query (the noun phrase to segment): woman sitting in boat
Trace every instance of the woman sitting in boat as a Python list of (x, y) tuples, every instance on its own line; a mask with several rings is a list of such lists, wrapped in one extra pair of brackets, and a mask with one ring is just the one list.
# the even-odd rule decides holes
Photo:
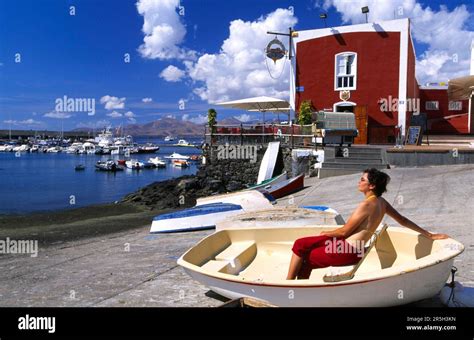
[(374, 168), (364, 171), (358, 185), (358, 190), (364, 194), (365, 200), (361, 202), (344, 226), (333, 231), (322, 232), (319, 236), (301, 238), (295, 241), (292, 249), (293, 253), (287, 277), (288, 280), (299, 279), (309, 279), (312, 269), (334, 266), (344, 266), (356, 264), (363, 255), (364, 245), (371, 237), (381, 222), (386, 213), (400, 224), (417, 232), (432, 240), (449, 238), (444, 234), (431, 234), (397, 212), (382, 196), (390, 179), (387, 174)]

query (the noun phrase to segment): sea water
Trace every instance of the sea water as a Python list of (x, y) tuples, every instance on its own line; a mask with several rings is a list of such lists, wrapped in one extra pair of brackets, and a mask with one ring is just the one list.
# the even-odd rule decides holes
[[(137, 170), (125, 169), (116, 173), (110, 172), (96, 171), (95, 165), (98, 160), (117, 159), (125, 159), (125, 155), (79, 155), (63, 153), (26, 153), (16, 154), (12, 152), (0, 152), (0, 214), (23, 213), (75, 208), (95, 204), (113, 202), (138, 189), (152, 183), (182, 176), (195, 174), (199, 163), (190, 161), (190, 168), (180, 168), (173, 166), (168, 160), (166, 168), (161, 168)], [(176, 152), (185, 155), (191, 155), (202, 154), (199, 148), (171, 146), (178, 141), (165, 142), (161, 139), (139, 138), (134, 141), (143, 144), (149, 142), (160, 145), (160, 149), (157, 153), (143, 154), (132, 154), (130, 158), (139, 160), (146, 163), (149, 158), (158, 156), (162, 158)], [(201, 139), (187, 138), (188, 142), (198, 145)], [(75, 166), (79, 164), (86, 165), (86, 170), (76, 171)]]

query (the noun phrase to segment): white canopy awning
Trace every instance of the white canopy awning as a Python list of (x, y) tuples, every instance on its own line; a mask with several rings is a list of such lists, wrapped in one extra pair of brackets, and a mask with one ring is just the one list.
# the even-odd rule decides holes
[(270, 112), (285, 112), (290, 110), (290, 105), (288, 101), (270, 97), (261, 96), (259, 97), (255, 97), (225, 102), (218, 103), (216, 104), (225, 107), (236, 108), (241, 109), (249, 111)]

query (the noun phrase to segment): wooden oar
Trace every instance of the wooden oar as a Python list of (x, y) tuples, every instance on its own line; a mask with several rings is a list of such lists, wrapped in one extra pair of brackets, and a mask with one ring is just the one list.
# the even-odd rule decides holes
[(381, 228), (375, 231), (368, 246), (364, 248), (364, 254), (360, 261), (355, 265), (354, 265), (353, 269), (345, 273), (330, 275), (326, 274), (322, 277), (324, 282), (338, 282), (352, 279), (356, 272), (363, 262), (372, 248), (376, 243), (377, 240), (383, 232), (387, 229), (388, 225), (384, 223)]

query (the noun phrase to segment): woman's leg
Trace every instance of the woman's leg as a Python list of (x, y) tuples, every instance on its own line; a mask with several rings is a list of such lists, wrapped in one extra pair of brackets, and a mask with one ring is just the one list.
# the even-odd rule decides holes
[(309, 279), (310, 276), (313, 269), (313, 268), (308, 265), (307, 263), (303, 263), (299, 272), (298, 271), (297, 279), (300, 280), (305, 279)]
[[(322, 245), (329, 237), (322, 235), (321, 236), (309, 237), (301, 238), (295, 241), (292, 249), (293, 253), (290, 261), (289, 272), (288, 270), (287, 280), (292, 280), (296, 278), (296, 277), (300, 278), (299, 274), (303, 264), (303, 257), (315, 247)], [(310, 269), (309, 273), (312, 271)]]
[(293, 252), (292, 257), (290, 263), (289, 270), (287, 276), (287, 280), (294, 280), (298, 274), (302, 266), (303, 262), (303, 258), (300, 257), (294, 253)]

